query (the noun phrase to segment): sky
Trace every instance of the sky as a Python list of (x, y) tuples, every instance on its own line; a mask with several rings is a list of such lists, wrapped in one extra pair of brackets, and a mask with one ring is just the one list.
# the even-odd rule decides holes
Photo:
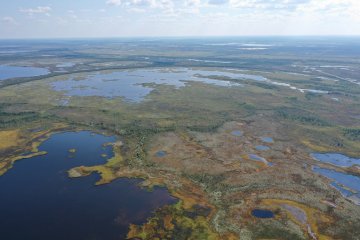
[(108, 37), (185, 36), (245, 36), (284, 35), (288, 36), (297, 35), (360, 35), (360, 0), (182, 0), (45, 0), (0, 0), (0, 38), (69, 38)]

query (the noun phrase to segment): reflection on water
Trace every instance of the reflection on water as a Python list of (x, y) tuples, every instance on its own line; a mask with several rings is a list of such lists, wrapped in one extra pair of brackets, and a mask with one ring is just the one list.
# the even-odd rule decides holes
[[(104, 239), (108, 240), (125, 238), (130, 223), (141, 224), (149, 217), (154, 210), (166, 204), (170, 204), (176, 201), (165, 188), (156, 188), (150, 192), (137, 187), (138, 180), (119, 179), (107, 185), (97, 186), (93, 184), (100, 178), (96, 175), (75, 179), (67, 178), (67, 172), (70, 168), (82, 165), (95, 165), (104, 163), (105, 159), (101, 155), (114, 156), (111, 147), (102, 144), (115, 141), (114, 137), (109, 137), (88, 132), (68, 132), (54, 135), (40, 146), (40, 150), (45, 150), (49, 154), (16, 162), (13, 168), (0, 178), (0, 213), (1, 239), (12, 240), (35, 239), (71, 240), (88, 239)], [(76, 149), (76, 154), (69, 159), (68, 149)]]

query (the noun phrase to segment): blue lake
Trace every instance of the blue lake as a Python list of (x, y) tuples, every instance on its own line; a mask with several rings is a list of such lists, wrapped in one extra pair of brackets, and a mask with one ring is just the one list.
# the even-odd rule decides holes
[(109, 98), (122, 97), (127, 101), (136, 102), (142, 101), (154, 88), (151, 84), (173, 86), (177, 88), (183, 87), (192, 82), (197, 82), (224, 87), (243, 86), (240, 84), (225, 80), (217, 80), (212, 78), (220, 78), (225, 77), (231, 79), (240, 79), (259, 78), (262, 76), (241, 74), (229, 72), (198, 70), (183, 68), (177, 68), (173, 69), (143, 69), (129, 70), (110, 72), (98, 72), (90, 74), (83, 79), (78, 79), (72, 78), (51, 83), (54, 90), (59, 91), (64, 91), (67, 96), (100, 96)]
[(49, 73), (49, 72), (46, 68), (28, 67), (11, 66), (5, 65), (0, 65), (0, 81), (3, 80), (13, 78), (28, 77), (32, 77), (36, 76), (45, 75)]
[[(70, 168), (82, 165), (88, 166), (101, 164), (107, 161), (101, 155), (114, 156), (110, 146), (104, 147), (104, 143), (113, 142), (116, 138), (84, 132), (69, 132), (56, 134), (51, 137), (40, 146), (40, 150), (45, 150), (49, 154), (15, 162), (14, 168), (0, 177), (0, 214), (1, 238), (8, 240), (39, 239), (71, 240), (88, 239), (104, 239), (108, 240), (125, 238), (130, 223), (140, 224), (145, 222), (155, 209), (168, 204), (172, 204), (176, 201), (165, 188), (156, 188), (151, 192), (137, 187), (138, 180), (118, 179), (107, 185), (95, 186), (94, 183), (100, 178), (97, 174), (75, 179), (68, 178), (67, 172)], [(77, 150), (71, 157), (69, 152), (73, 147)]]
[(356, 158), (351, 158), (341, 154), (337, 153), (314, 153), (310, 155), (314, 158), (314, 159), (322, 162), (332, 164), (341, 167), (349, 167), (355, 165), (359, 165), (360, 167), (360, 159)]
[(258, 218), (272, 218), (274, 217), (274, 213), (272, 211), (263, 209), (255, 209), (251, 211), (252, 215)]
[(343, 194), (343, 196), (347, 197), (351, 197), (357, 201), (360, 203), (360, 177), (349, 174), (344, 173), (335, 171), (330, 169), (317, 167), (318, 166), (314, 166), (313, 171), (322, 175), (334, 181), (330, 184)]

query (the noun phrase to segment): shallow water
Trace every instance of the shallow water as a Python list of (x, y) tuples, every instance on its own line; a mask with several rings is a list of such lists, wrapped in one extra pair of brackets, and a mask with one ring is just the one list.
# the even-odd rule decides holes
[(163, 84), (173, 86), (177, 88), (183, 87), (190, 82), (199, 82), (207, 84), (225, 87), (240, 86), (242, 85), (231, 81), (211, 79), (210, 77), (224, 77), (232, 79), (261, 79), (261, 76), (236, 73), (215, 71), (195, 70), (183, 68), (177, 68), (176, 70), (146, 69), (127, 70), (108, 73), (100, 72), (88, 75), (86, 79), (80, 80), (71, 79), (53, 82), (52, 85), (53, 89), (57, 91), (65, 91), (65, 94), (71, 96), (99, 96), (111, 98), (116, 97), (124, 97), (127, 101), (140, 102), (155, 88), (148, 84)]
[[(110, 146), (104, 147), (103, 143), (114, 142), (115, 138), (86, 132), (68, 132), (54, 135), (40, 146), (40, 150), (46, 150), (49, 154), (16, 162), (13, 168), (0, 178), (0, 212), (1, 238), (7, 240), (40, 239), (67, 239), (71, 240), (86, 239), (124, 239), (130, 223), (141, 224), (149, 217), (154, 210), (166, 204), (176, 203), (165, 188), (156, 188), (151, 192), (147, 191), (136, 186), (138, 180), (119, 179), (109, 184), (100, 186), (93, 186), (99, 177), (94, 174), (87, 177), (73, 179), (67, 178), (67, 170), (75, 166), (86, 165), (90, 166), (104, 163), (107, 160), (100, 156), (105, 153), (110, 157), (114, 155)], [(69, 154), (68, 150), (73, 148), (77, 149), (75, 154)]]
[(302, 209), (286, 204), (282, 204), (281, 206), (292, 214), (297, 220), (303, 224), (306, 224), (307, 222), (307, 218), (306, 214)]
[(274, 217), (274, 213), (272, 211), (263, 209), (255, 209), (251, 211), (252, 215), (258, 218), (272, 218)]
[(360, 167), (360, 159), (347, 157), (347, 156), (337, 153), (314, 153), (310, 155), (316, 160), (323, 162), (328, 163), (341, 167), (349, 167), (355, 165), (359, 165)]
[(360, 177), (349, 174), (343, 173), (328, 169), (315, 166), (314, 165), (313, 170), (313, 171), (322, 175), (334, 181), (330, 184), (334, 187), (344, 196), (347, 197), (351, 197), (353, 196), (359, 199), (360, 199)]
[(0, 65), (0, 81), (2, 80), (14, 78), (27, 77), (32, 77), (36, 76), (45, 75), (49, 73), (49, 72), (46, 68), (28, 67), (11, 66), (5, 65)]

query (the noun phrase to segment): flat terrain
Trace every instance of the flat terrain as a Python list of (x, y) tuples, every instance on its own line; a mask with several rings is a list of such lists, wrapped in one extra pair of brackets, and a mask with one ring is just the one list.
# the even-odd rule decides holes
[[(113, 136), (118, 140), (112, 144), (113, 156), (101, 165), (76, 167), (69, 169), (69, 176), (78, 178), (94, 173), (100, 174), (97, 185), (108, 184), (119, 178), (141, 178), (139, 186), (148, 189), (158, 186), (166, 187), (172, 196), (178, 199), (177, 203), (159, 208), (142, 224), (129, 226), (128, 239), (360, 239), (360, 194), (357, 187), (360, 180), (360, 40), (355, 38), (210, 38), (206, 39), (161, 39), (54, 41), (0, 42), (0, 65), (30, 67), (47, 70), (41, 75), (25, 77), (13, 77), (0, 80), (0, 175), (16, 170), (16, 161), (45, 154), (37, 148), (53, 134), (58, 132), (86, 130)], [(315, 159), (312, 153), (337, 153), (353, 158), (354, 164), (343, 166)], [(345, 175), (344, 179), (331, 178), (316, 172), (314, 167)], [(270, 210), (273, 214), (271, 218), (253, 217), (253, 209)], [(267, 46), (254, 51), (241, 47), (262, 44)], [(353, 185), (347, 183), (345, 177), (351, 177)], [(76, 149), (70, 148), (69, 152), (76, 155)]]

